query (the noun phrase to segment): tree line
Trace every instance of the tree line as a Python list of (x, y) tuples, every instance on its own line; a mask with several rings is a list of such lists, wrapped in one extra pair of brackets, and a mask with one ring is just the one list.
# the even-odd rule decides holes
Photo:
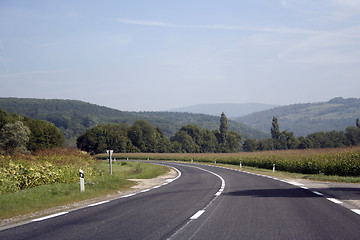
[(62, 146), (65, 139), (63, 135), (57, 127), (53, 124), (49, 122), (43, 120), (39, 120), (33, 119), (27, 116), (23, 117), (17, 114), (11, 114), (1, 109), (0, 110), (0, 154), (8, 154), (12, 155), (16, 153), (36, 152), (36, 151), (54, 147)]
[(165, 152), (182, 153), (235, 152), (241, 151), (241, 135), (234, 131), (229, 131), (228, 126), (228, 119), (223, 112), (220, 118), (220, 125), (218, 130), (201, 129), (198, 125), (190, 124), (184, 126), (170, 138), (165, 137), (161, 129), (157, 127), (153, 127), (147, 120), (138, 120), (133, 125), (129, 126), (125, 124), (115, 124), (99, 125), (88, 130), (77, 139), (77, 147), (83, 150), (96, 154), (105, 152), (106, 149), (111, 149), (117, 152), (157, 152), (161, 153)]
[(271, 138), (258, 140), (254, 139), (246, 139), (243, 144), (243, 150), (249, 152), (253, 151), (276, 150), (299, 149), (322, 148), (332, 148), (350, 146), (354, 146), (360, 144), (360, 122), (358, 118), (356, 121), (356, 125), (347, 127), (345, 131), (332, 131), (326, 132), (322, 131), (309, 134), (305, 137), (302, 136), (297, 138), (295, 137), (294, 132), (284, 131), (280, 131), (278, 120), (274, 115), (272, 122), (271, 130)]

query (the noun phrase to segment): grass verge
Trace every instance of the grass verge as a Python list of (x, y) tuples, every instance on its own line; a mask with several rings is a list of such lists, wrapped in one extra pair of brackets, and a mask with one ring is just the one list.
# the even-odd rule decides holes
[(131, 188), (135, 183), (126, 179), (144, 179), (153, 178), (166, 173), (170, 170), (166, 167), (144, 163), (128, 162), (113, 162), (113, 175), (109, 175), (109, 164), (106, 160), (96, 166), (98, 172), (101, 172), (100, 176), (95, 176), (88, 180), (85, 171), (85, 192), (81, 193), (79, 183), (59, 183), (43, 185), (26, 189), (12, 193), (8, 193), (0, 194), (0, 220), (10, 218), (15, 216), (27, 214), (38, 211), (57, 206), (64, 205), (114, 193)]

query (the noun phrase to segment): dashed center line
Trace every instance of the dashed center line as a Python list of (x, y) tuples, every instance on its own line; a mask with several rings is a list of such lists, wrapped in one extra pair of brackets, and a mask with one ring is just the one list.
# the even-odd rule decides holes
[(206, 210), (200, 210), (191, 217), (189, 218), (192, 220), (194, 220), (200, 217), (205, 211)]

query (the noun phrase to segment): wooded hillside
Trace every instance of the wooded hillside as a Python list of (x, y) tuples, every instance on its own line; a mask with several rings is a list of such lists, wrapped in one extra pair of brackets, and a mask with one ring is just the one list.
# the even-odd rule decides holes
[(251, 126), (260, 130), (266, 131), (270, 131), (273, 116), (277, 116), (281, 129), (282, 130), (287, 130), (295, 133), (296, 136), (305, 136), (311, 133), (322, 131), (343, 131), (349, 126), (355, 125), (356, 119), (360, 117), (360, 99), (354, 98), (345, 99), (340, 97), (324, 102), (316, 103), (296, 104), (274, 108), (272, 109), (255, 113), (240, 118), (232, 119)]
[[(76, 138), (90, 128), (99, 124), (114, 123), (125, 123), (131, 125), (137, 120), (141, 119), (146, 120), (155, 127), (161, 128), (165, 136), (170, 137), (174, 135), (181, 127), (190, 124), (194, 124), (204, 129), (208, 129), (213, 130), (218, 129), (221, 112), (218, 117), (202, 114), (181, 113), (173, 112), (126, 112), (76, 100), (44, 99), (16, 98), (0, 98), (0, 108), (12, 113), (17, 113), (23, 116), (25, 115), (35, 119), (45, 120), (53, 123), (58, 127), (67, 139), (68, 144), (75, 145)], [(255, 138), (259, 139), (269, 137), (266, 132), (259, 131), (238, 122), (229, 121), (229, 130), (239, 132), (243, 138)]]

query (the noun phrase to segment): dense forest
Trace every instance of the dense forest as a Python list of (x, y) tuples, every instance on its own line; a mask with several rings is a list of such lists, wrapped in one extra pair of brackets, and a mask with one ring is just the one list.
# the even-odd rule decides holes
[[(44, 120), (53, 123), (58, 127), (65, 137), (67, 146), (75, 146), (77, 137), (84, 133), (88, 129), (101, 124), (115, 124), (124, 123), (130, 125), (134, 123), (138, 120), (146, 120), (153, 126), (161, 128), (164, 135), (169, 138), (172, 136), (184, 126), (190, 124), (196, 125), (203, 129), (215, 130), (218, 129), (219, 117), (201, 114), (170, 112), (126, 112), (75, 100), (45, 99), (15, 98), (0, 98), (0, 109), (3, 109), (10, 113), (17, 113), (21, 116), (27, 116), (31, 118)], [(259, 139), (269, 137), (268, 131), (259, 131), (244, 124), (229, 120), (229, 129), (240, 134), (245, 138), (254, 138)]]
[(304, 137), (311, 133), (325, 131), (323, 132), (332, 131), (344, 131), (349, 126), (354, 125), (354, 119), (357, 119), (360, 115), (360, 99), (354, 98), (350, 98), (346, 99), (340, 97), (331, 99), (327, 102), (299, 104), (294, 104), (275, 108), (268, 110), (255, 113), (243, 117), (232, 119), (264, 131), (268, 132), (271, 127), (271, 123), (273, 116), (276, 116), (281, 123), (281, 129), (292, 131), (297, 137), (304, 136)]

